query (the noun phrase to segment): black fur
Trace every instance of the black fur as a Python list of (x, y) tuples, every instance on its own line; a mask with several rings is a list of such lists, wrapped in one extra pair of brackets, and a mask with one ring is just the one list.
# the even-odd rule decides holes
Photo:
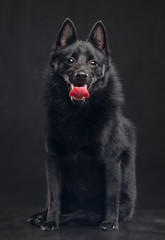
[[(71, 20), (66, 19), (63, 24), (58, 37), (56, 45), (51, 53), (48, 74), (47, 88), (45, 96), (47, 111), (46, 146), (47, 151), (46, 166), (47, 186), (48, 190), (46, 212), (35, 214), (28, 221), (35, 225), (40, 226), (42, 230), (53, 230), (58, 228), (60, 224), (71, 220), (75, 220), (87, 224), (99, 224), (102, 230), (117, 229), (119, 222), (125, 222), (130, 220), (134, 211), (136, 196), (135, 165), (135, 133), (134, 128), (131, 122), (123, 116), (121, 109), (124, 101), (120, 82), (114, 66), (111, 60), (109, 50), (107, 37), (105, 28), (101, 21), (96, 23), (90, 33), (87, 41), (77, 40), (77, 36), (75, 28)], [(73, 84), (86, 84), (92, 87), (89, 89), (90, 97), (81, 101), (76, 100), (69, 97), (68, 85)]]

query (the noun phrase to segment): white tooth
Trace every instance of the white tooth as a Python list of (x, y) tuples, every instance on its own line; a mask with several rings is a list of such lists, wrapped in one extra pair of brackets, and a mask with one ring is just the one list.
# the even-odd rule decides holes
[(84, 87), (85, 88), (87, 89), (87, 84), (85, 84)]
[(74, 87), (73, 83), (72, 85), (71, 83), (71, 89), (75, 88)]
[(73, 100), (73, 96), (71, 96), (71, 100)]

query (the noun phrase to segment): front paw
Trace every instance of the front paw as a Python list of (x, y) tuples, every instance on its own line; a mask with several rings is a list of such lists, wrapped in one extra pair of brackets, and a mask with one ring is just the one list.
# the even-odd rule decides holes
[(45, 211), (46, 212), (41, 212), (33, 215), (27, 220), (30, 224), (35, 225), (39, 227), (46, 221), (47, 212)]
[(44, 231), (54, 231), (58, 229), (59, 227), (58, 223), (57, 225), (56, 222), (52, 221), (49, 222), (47, 221), (43, 223), (40, 227), (41, 230)]
[(113, 223), (109, 221), (103, 221), (100, 226), (101, 230), (115, 230), (119, 228), (119, 224), (117, 223)]

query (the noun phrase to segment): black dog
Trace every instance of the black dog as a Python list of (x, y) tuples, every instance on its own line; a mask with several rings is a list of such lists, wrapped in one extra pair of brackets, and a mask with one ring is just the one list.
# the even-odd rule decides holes
[(32, 216), (29, 220), (30, 223), (41, 227), (42, 230), (54, 230), (58, 228), (60, 224), (72, 220), (87, 224), (99, 224), (102, 230), (117, 229), (119, 222), (125, 222), (130, 220), (134, 211), (136, 196), (135, 165), (135, 132), (132, 123), (123, 116), (121, 108), (123, 104), (123, 96), (121, 86), (114, 66), (111, 61), (105, 27), (100, 20), (95, 24), (90, 33), (87, 41), (77, 40), (77, 35), (74, 25), (71, 20), (66, 19), (63, 24), (59, 34), (57, 42), (51, 54), (48, 70), (47, 90), (45, 96), (47, 111), (46, 146), (47, 152), (46, 165), (47, 187), (48, 189), (46, 211)]

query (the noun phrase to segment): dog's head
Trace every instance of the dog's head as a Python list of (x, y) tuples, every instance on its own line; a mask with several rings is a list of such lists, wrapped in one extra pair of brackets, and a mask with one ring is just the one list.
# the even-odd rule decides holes
[(77, 39), (77, 35), (75, 27), (73, 23), (70, 19), (66, 19), (63, 24), (59, 33), (56, 44), (51, 55), (51, 65), (55, 74), (61, 77), (65, 83), (68, 93), (68, 97), (70, 97), (71, 101), (75, 103), (82, 103), (93, 95), (95, 91), (106, 86), (105, 74), (108, 70), (109, 66), (109, 49), (107, 40), (107, 36), (105, 28), (101, 21), (96, 22), (91, 31), (87, 40), (83, 41)]

